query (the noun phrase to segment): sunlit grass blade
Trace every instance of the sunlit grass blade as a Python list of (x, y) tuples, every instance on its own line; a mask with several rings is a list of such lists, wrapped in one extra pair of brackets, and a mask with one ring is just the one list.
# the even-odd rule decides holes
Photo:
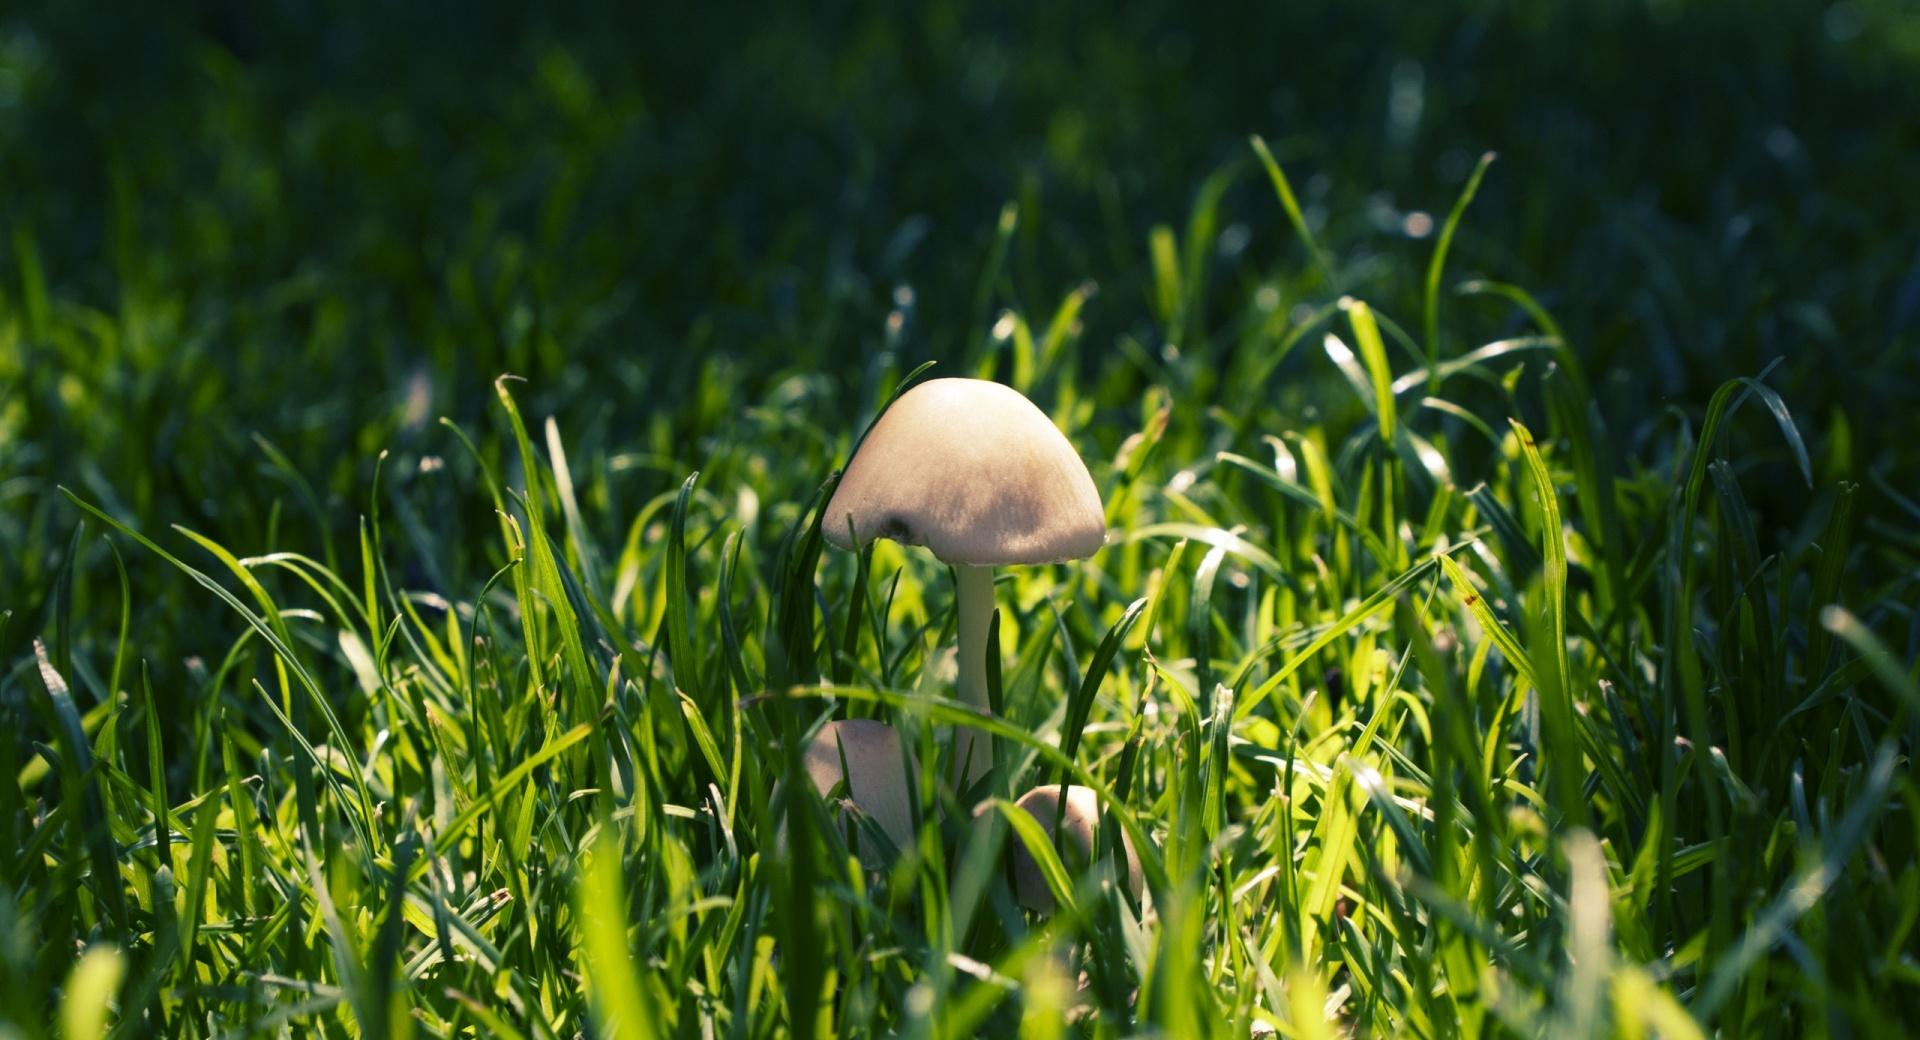
[(606, 1034), (647, 1039), (658, 1035), (659, 1018), (636, 968), (627, 933), (628, 911), (618, 845), (603, 833), (596, 845), (583, 851), (573, 907), (581, 934), (581, 968), (595, 1011), (595, 1021)]
[(1272, 154), (1264, 138), (1256, 134), (1249, 137), (1249, 142), (1267, 174), (1289, 223), (1328, 285), (1338, 290), (1339, 286), (1328, 257), (1315, 239), (1301, 209), (1289, 180)]
[(1475, 197), (1485, 173), (1495, 158), (1495, 153), (1487, 152), (1480, 157), (1441, 228), (1425, 276), (1424, 288), (1423, 325), (1430, 374), (1429, 393), (1438, 386), (1438, 369), (1441, 354), (1439, 314), (1439, 287), (1446, 260), (1454, 237), (1468, 207)]
[(106, 1026), (112, 1002), (126, 970), (126, 958), (117, 948), (107, 945), (90, 948), (76, 963), (67, 981), (61, 1004), (61, 1034), (68, 1040), (99, 1040), (106, 1035)]

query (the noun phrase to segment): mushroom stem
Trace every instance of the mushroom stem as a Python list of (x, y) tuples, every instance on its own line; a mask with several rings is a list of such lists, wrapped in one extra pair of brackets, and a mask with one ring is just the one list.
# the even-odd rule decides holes
[[(992, 567), (955, 564), (957, 588), (958, 691), (960, 700), (984, 712), (991, 712), (986, 679), (987, 655), (998, 650), (987, 645), (987, 635), (995, 604)], [(956, 783), (964, 789), (992, 770), (993, 763), (992, 741), (988, 734), (968, 727), (957, 727), (953, 741)], [(966, 763), (965, 776), (959, 776), (960, 763)]]

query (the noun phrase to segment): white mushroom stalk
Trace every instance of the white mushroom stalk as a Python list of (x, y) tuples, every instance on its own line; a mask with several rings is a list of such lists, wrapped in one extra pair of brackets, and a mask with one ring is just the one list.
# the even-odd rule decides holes
[[(993, 567), (957, 564), (954, 568), (956, 578), (957, 680), (959, 699), (984, 713), (991, 710), (986, 674), (987, 655), (995, 649), (988, 646), (988, 633), (995, 605)], [(963, 784), (971, 784), (990, 770), (994, 761), (991, 737), (975, 729), (962, 727), (954, 735), (953, 753), (955, 770), (965, 770)]]
[[(829, 542), (850, 550), (880, 537), (927, 548), (956, 570), (958, 698), (983, 712), (991, 710), (986, 687), (987, 633), (994, 606), (993, 567), (1056, 562), (1091, 556), (1105, 541), (1105, 518), (1100, 496), (1085, 465), (1066, 438), (1034, 404), (1014, 389), (985, 380), (950, 378), (921, 383), (899, 397), (874, 426), (850, 462), (824, 514), (823, 529)], [(985, 733), (964, 728), (953, 738), (954, 781), (966, 789), (993, 768), (992, 742)]]

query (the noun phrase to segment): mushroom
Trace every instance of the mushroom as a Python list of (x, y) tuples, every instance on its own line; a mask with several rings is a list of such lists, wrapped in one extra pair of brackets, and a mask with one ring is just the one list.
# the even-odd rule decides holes
[[(874, 425), (850, 461), (824, 513), (826, 539), (847, 550), (879, 538), (925, 547), (955, 570), (957, 587), (959, 700), (984, 711), (990, 709), (985, 680), (987, 630), (994, 606), (993, 566), (1047, 563), (1089, 557), (1105, 543), (1105, 517), (1100, 495), (1083, 461), (1047, 416), (1017, 390), (987, 380), (945, 378), (923, 382), (899, 397)], [(992, 769), (991, 739), (985, 734), (962, 728), (953, 739), (954, 779), (964, 788)]]
[[(1060, 809), (1060, 784), (1048, 784), (1031, 788), (1015, 804), (1033, 816), (1052, 838), (1070, 874), (1080, 874), (1090, 865), (1095, 835), (1101, 816), (1098, 797), (1089, 787), (1074, 785), (1067, 788), (1063, 822), (1057, 822), (1056, 811)], [(1051, 912), (1056, 905), (1043, 875), (1025, 844), (1015, 839), (1013, 845), (1016, 896), (1022, 905), (1039, 912)], [(1137, 854), (1130, 840), (1120, 831), (1127, 862), (1126, 886), (1136, 901), (1142, 896), (1143, 879)]]
[[(814, 787), (823, 797), (845, 781), (846, 800), (874, 821), (897, 849), (908, 849), (916, 840), (910, 777), (918, 771), (915, 758), (892, 727), (870, 719), (850, 719), (825, 723), (804, 748), (803, 766)], [(872, 860), (874, 850), (863, 848), (859, 852), (863, 860)]]

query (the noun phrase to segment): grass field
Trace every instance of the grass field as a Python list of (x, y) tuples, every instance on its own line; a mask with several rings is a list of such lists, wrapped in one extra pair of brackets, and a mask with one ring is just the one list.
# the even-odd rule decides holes
[[(1904, 2), (1670, 2), (1534, 8), (1363, 3), (1222, 10), (1207, 20), (1155, 2), (1102, 13), (947, 4), (795, 14), (695, 11), (199, 4), (133, 17), (55, 1), (0, 12), (0, 1036), (1230, 1036), (1877, 1037), (1920, 1029), (1920, 789), (1920, 245), (1920, 16)], [(912, 380), (957, 374), (1008, 382), (1044, 410), (1082, 453), (1106, 504), (1107, 544), (1088, 561), (1000, 570), (990, 717), (955, 700), (954, 574), (921, 549), (824, 546), (820, 512), (859, 435)], [(798, 746), (816, 724), (881, 718), (917, 749), (917, 837), (867, 870), (850, 850), (887, 843), (803, 783)], [(1024, 911), (1004, 869), (1014, 843), (1059, 862), (1010, 802), (1061, 779), (1091, 787), (1140, 854), (1147, 896), (1130, 899), (1107, 858), (1054, 872), (1058, 912)], [(984, 792), (942, 784), (946, 729), (966, 719), (993, 731), (999, 762)]]

